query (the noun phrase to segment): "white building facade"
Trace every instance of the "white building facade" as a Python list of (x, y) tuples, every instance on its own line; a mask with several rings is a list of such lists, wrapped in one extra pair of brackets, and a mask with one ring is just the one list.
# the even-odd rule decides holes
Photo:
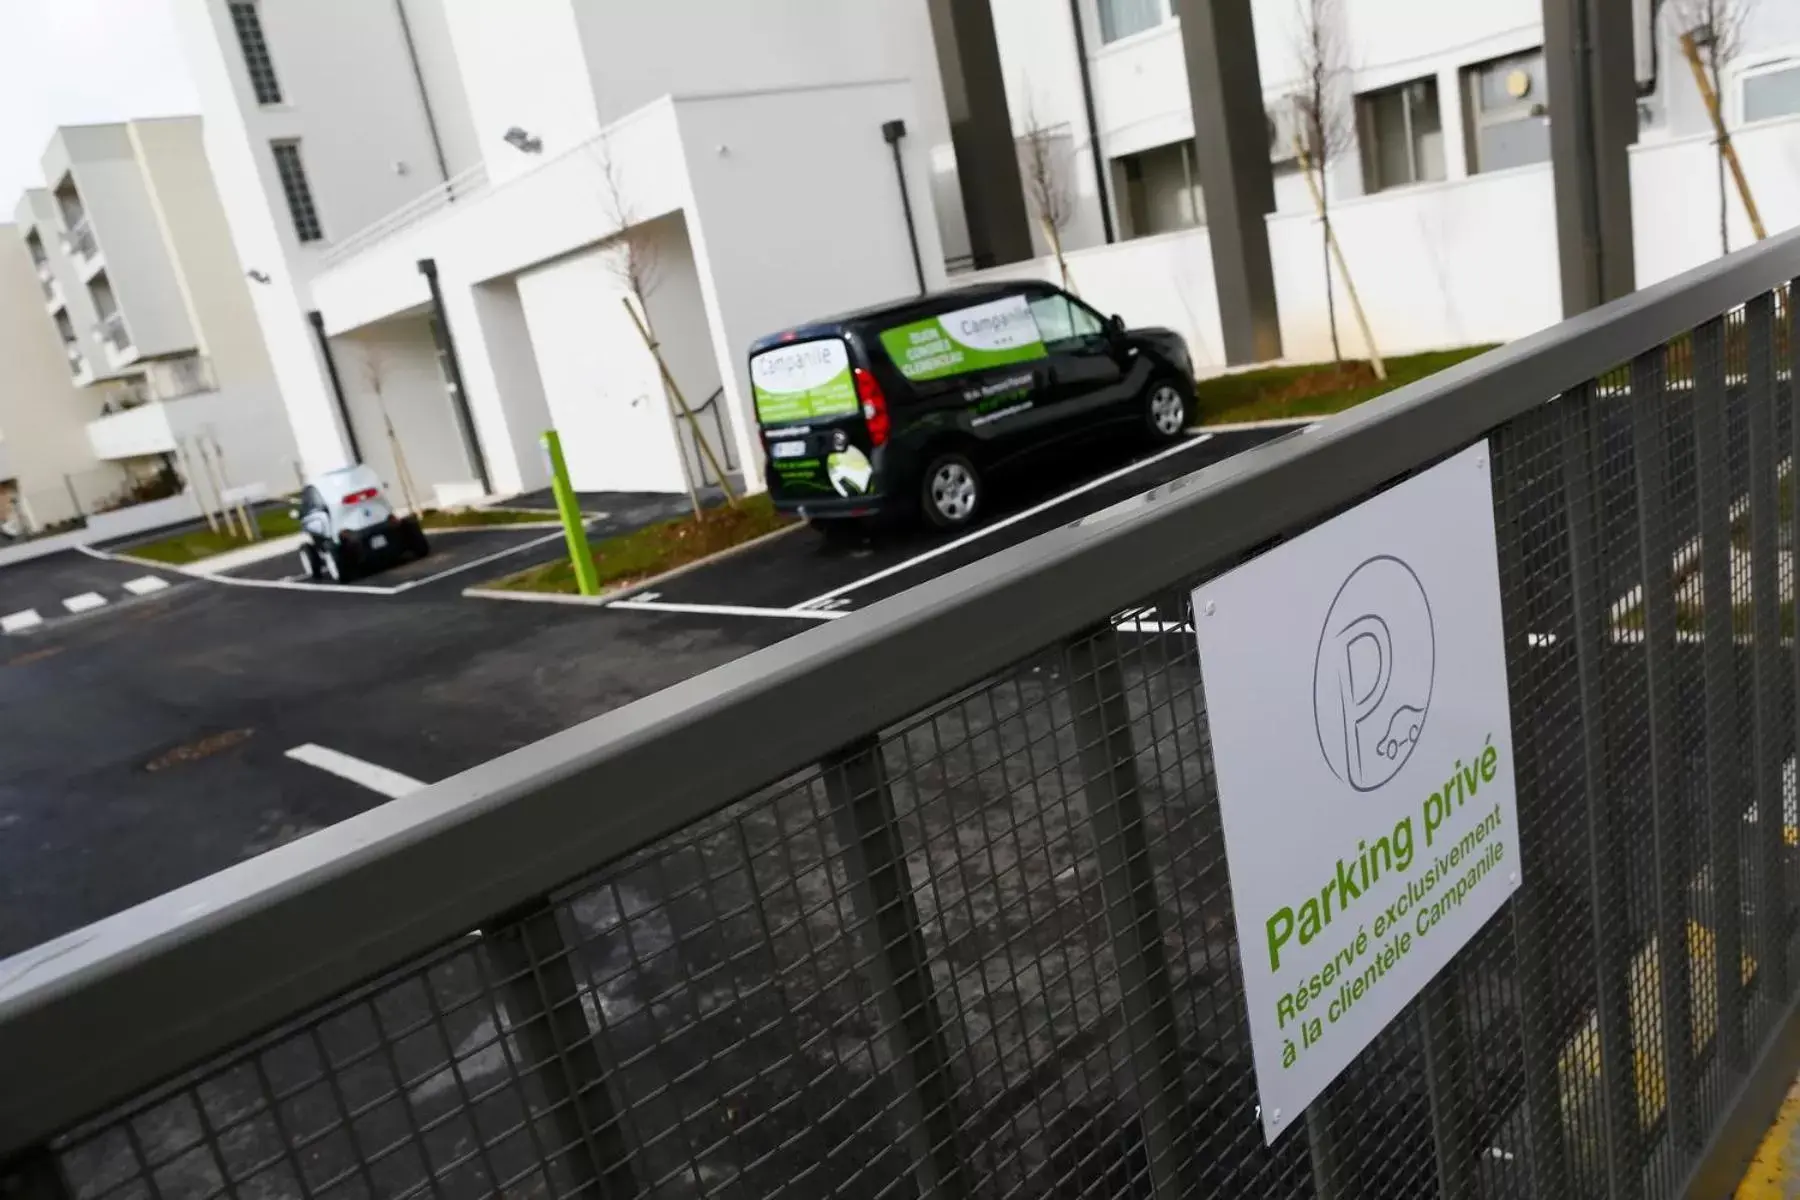
[[(975, 94), (945, 66), (948, 0), (628, 3), (624, 0), (176, 0), (207, 120), (207, 144), (258, 319), (309, 470), (360, 458), (435, 499), (532, 489), (546, 481), (537, 435), (559, 427), (578, 488), (670, 492), (711, 477), (700, 440), (754, 482), (759, 459), (741, 361), (752, 338), (829, 311), (902, 296), (969, 268), (973, 241), (952, 141), (953, 114)], [(1515, 338), (1560, 316), (1541, 13), (1537, 1), (1338, 0), (1330, 5), (1334, 138), (1325, 179), (1337, 229), (1382, 350), (1396, 352)], [(1194, 120), (1176, 0), (987, 0), (1016, 152), (1044, 139), (1073, 209), (1062, 237), (1074, 286), (1101, 308), (1186, 333), (1202, 369), (1224, 366), (1205, 205), (1193, 165)], [(1674, 2), (1638, 2), (1639, 139), (1632, 161), (1639, 283), (1665, 277), (1720, 252), (1711, 127), (1678, 44)], [(1267, 222), (1286, 357), (1328, 357), (1333, 301), (1348, 354), (1363, 352), (1326, 288), (1320, 227), (1294, 152), (1293, 100), (1302, 78), (1293, 0), (1252, 0), (1276, 194)], [(1723, 76), (1725, 110), (1770, 228), (1800, 224), (1800, 5), (1755, 4)], [(1058, 276), (1042, 257), (981, 271), (983, 277)], [(646, 316), (673, 388), (625, 311), (627, 297)], [(1750, 236), (1733, 195), (1725, 215), (1733, 246)], [(1030, 219), (1032, 246), (1048, 249), (1042, 221)]]
[(59, 129), (42, 157), (46, 188), (29, 190), (18, 202), (16, 237), (43, 286), (42, 332), (61, 345), (70, 383), (84, 393), (86, 465), (70, 479), (71, 502), (88, 511), (197, 481), (210, 490), (258, 484), (272, 492), (294, 485), (296, 457), (276, 378), (249, 307), (249, 288), (228, 232), (196, 118), (185, 117)]

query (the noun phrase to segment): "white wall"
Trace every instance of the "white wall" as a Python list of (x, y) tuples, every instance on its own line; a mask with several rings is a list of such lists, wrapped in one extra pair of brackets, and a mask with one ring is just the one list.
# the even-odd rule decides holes
[[(210, 359), (215, 379), (224, 387), (254, 387), (262, 395), (274, 395), (274, 374), (251, 303), (250, 285), (231, 240), (196, 118), (132, 122), (127, 129), (134, 143), (161, 236), (172, 252), (172, 265), (182, 300), (196, 334), (197, 348)], [(267, 420), (286, 427), (285, 413), (278, 404), (265, 413)]]
[[(1344, 202), (1334, 208), (1333, 224), (1382, 352), (1390, 354), (1509, 340), (1556, 322), (1561, 317), (1553, 192), (1547, 163), (1462, 180), (1393, 190)], [(1331, 342), (1324, 288), (1324, 254), (1318, 221), (1304, 214), (1277, 214), (1268, 220), (1285, 357), (1304, 362), (1331, 358)], [(1346, 356), (1367, 356), (1340, 282), (1336, 288), (1339, 334)]]
[[(911, 86), (894, 83), (683, 101), (678, 112), (693, 198), (688, 225), (719, 357), (719, 370), (736, 419), (745, 477), (755, 482), (761, 456), (744, 384), (748, 347), (755, 339), (807, 319), (916, 293), (918, 287), (889, 149), (879, 133), (882, 122), (895, 118), (913, 121)], [(829, 147), (833, 171), (823, 179), (796, 166), (793, 141), (798, 128)], [(942, 286), (942, 250), (935, 224), (914, 206), (928, 287)], [(929, 169), (927, 150), (916, 143), (903, 149), (910, 193), (923, 196)]]
[[(503, 5), (487, 0), (443, 0), (476, 135), (491, 179), (502, 180), (530, 171), (548, 157), (559, 155), (592, 137), (601, 126), (572, 0), (511, 0)], [(505, 132), (516, 126), (541, 139), (543, 158), (522, 153), (503, 140)], [(641, 45), (622, 55), (620, 61), (662, 56)], [(680, 42), (683, 53), (704, 40), (696, 37)], [(666, 11), (669, 5), (647, 6)]]
[[(1636, 281), (1640, 288), (1720, 256), (1716, 155), (1710, 136), (1702, 135), (1634, 147), (1631, 153)], [(1800, 117), (1754, 124), (1735, 133), (1732, 139), (1765, 225), (1770, 235), (1800, 225)], [(1740, 250), (1754, 240), (1745, 212), (1728, 172), (1726, 200), (1731, 248)]]
[(559, 432), (573, 484), (579, 490), (678, 492), (685, 487), (672, 423), (655, 362), (620, 305), (627, 291), (618, 274), (622, 251), (617, 245), (585, 251), (520, 275), (518, 285), (553, 423)]
[[(215, 439), (224, 454), (229, 487), (262, 482), (274, 495), (299, 485), (291, 432), (265, 415), (279, 404), (274, 395), (248, 387), (237, 387), (161, 403), (176, 438), (187, 441), (200, 434)], [(200, 464), (194, 461), (193, 468), (199, 472)]]
[[(1533, 166), (1462, 181), (1395, 190), (1342, 203), (1333, 220), (1380, 345), (1386, 355), (1513, 339), (1560, 319), (1553, 204), (1548, 166)], [(1225, 368), (1207, 230), (1199, 229), (1084, 251), (1068, 257), (1073, 282), (1084, 299), (1106, 313), (1119, 312), (1130, 325), (1167, 325), (1187, 338), (1200, 373)], [(1296, 362), (1329, 359), (1331, 352), (1320, 233), (1316, 221), (1302, 214), (1275, 214), (1268, 221), (1285, 357)], [(977, 275), (976, 279), (1054, 278), (1054, 263), (1043, 259)], [(1339, 328), (1346, 355), (1361, 356), (1363, 346), (1340, 285), (1338, 291)]]
[(65, 174), (71, 176), (97, 242), (105, 273), (140, 358), (194, 351), (198, 341), (179, 288), (170, 252), (162, 237), (155, 210), (125, 125), (60, 128), (44, 155), (43, 169), (53, 191)]
[(0, 364), (0, 441), (20, 492), (28, 497), (37, 520), (48, 523), (75, 516), (61, 475), (89, 470), (96, 465), (87, 445), (85, 426), (99, 411), (99, 397), (74, 387), (65, 356), (46, 315), (44, 300), (33, 266), (16, 226), (0, 225)]
[[(417, 52), (420, 67), (449, 173), (455, 176), (482, 162), (482, 149), (464, 84), (445, 0), (402, 0)], [(414, 178), (435, 180), (438, 169), (434, 163), (429, 171), (420, 170)]]
[(379, 322), (333, 340), (348, 407), (364, 462), (375, 468), (384, 482), (398, 494), (401, 477), (383, 417), (384, 406), (420, 504), (429, 503), (439, 484), (466, 485), (475, 478), (462, 443), (450, 397), (441, 374), (427, 317), (415, 316)]
[[(190, 72), (201, 100), (205, 146), (237, 255), (244, 269), (267, 273), (271, 282), (249, 288), (251, 302), (298, 448), (309, 475), (348, 463), (348, 447), (339, 430), (335, 402), (305, 316), (313, 257), (300, 255), (269, 157), (263, 114), (254, 106), (229, 16), (221, 0), (172, 0)], [(294, 53), (272, 47), (279, 73)], [(289, 86), (287, 75), (280, 75), (284, 89)]]

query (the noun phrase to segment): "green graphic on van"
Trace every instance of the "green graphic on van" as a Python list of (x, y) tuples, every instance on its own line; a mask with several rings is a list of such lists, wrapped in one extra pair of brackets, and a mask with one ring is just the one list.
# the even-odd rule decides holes
[(832, 485), (840, 495), (848, 496), (867, 494), (873, 469), (871, 462), (861, 450), (853, 445), (842, 450), (830, 454), (827, 459), (827, 475)]
[(879, 338), (891, 359), (908, 381), (927, 381), (1046, 357), (1046, 350), (1027, 301), (1024, 296), (1014, 296), (881, 331)]
[(832, 338), (792, 344), (767, 350), (752, 359), (750, 367), (757, 418), (763, 425), (772, 425), (854, 414), (860, 410), (846, 348), (841, 340)]

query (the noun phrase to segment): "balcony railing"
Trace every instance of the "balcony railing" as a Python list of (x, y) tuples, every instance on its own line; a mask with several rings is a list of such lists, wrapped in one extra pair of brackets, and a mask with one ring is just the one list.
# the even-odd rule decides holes
[(151, 399), (170, 401), (193, 395), (218, 390), (210, 359), (196, 355), (153, 364), (146, 379)]
[(43, 272), (39, 272), (39, 285), (42, 292), (47, 301), (55, 301), (59, 298), (58, 285), (53, 275)]
[(85, 373), (87, 369), (86, 361), (76, 342), (70, 341), (65, 343), (66, 357), (73, 375), (79, 376)]
[(84, 216), (69, 228), (68, 240), (71, 253), (84, 260), (92, 259), (98, 255), (97, 241), (88, 217)]
[(99, 328), (103, 339), (114, 349), (122, 353), (132, 348), (131, 337), (121, 312), (116, 311), (101, 318)]
[(485, 166), (478, 163), (412, 200), (366, 227), (333, 244), (324, 254), (323, 261), (326, 266), (335, 265), (396, 234), (419, 223), (453, 202), (473, 195), (487, 188), (488, 180)]

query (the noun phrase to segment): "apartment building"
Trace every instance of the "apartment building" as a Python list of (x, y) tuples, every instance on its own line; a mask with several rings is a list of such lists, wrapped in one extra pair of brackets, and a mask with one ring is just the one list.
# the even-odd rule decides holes
[[(1061, 237), (1074, 285), (1101, 308), (1184, 332), (1203, 370), (1225, 366), (1229, 304), (1220, 300), (1214, 247), (1196, 161), (1195, 53), (1218, 75), (1238, 46), (1199, 50), (1183, 36), (1182, 12), (1210, 13), (1195, 0), (952, 0), (629, 3), (625, 0), (176, 0), (228, 219), (303, 458), (314, 469), (362, 458), (394, 480), (400, 462), (437, 499), (541, 485), (540, 430), (557, 426), (580, 488), (677, 491), (704, 471), (701, 438), (754, 482), (760, 456), (741, 360), (751, 338), (810, 316), (941, 285), (949, 275), (1059, 277), (1023, 178), (1039, 145), (1074, 203)], [(1382, 349), (1394, 352), (1517, 337), (1560, 316), (1544, 23), (1539, 1), (1336, 0), (1322, 5), (1335, 51), (1327, 90), (1337, 126), (1322, 184)], [(1719, 253), (1715, 164), (1707, 115), (1679, 47), (1675, 1), (1633, 8), (1639, 139), (1632, 151), (1638, 280), (1659, 279)], [(1303, 64), (1293, 0), (1250, 0), (1261, 117), (1273, 197), (1235, 196), (1265, 221), (1284, 355), (1317, 359), (1351, 338), (1295, 143)], [(1800, 7), (1755, 4), (1723, 69), (1725, 109), (1771, 228), (1800, 223)], [(682, 397), (717, 423), (684, 420), (623, 303), (644, 317)], [(1750, 235), (1731, 197), (1724, 217), (1735, 245)], [(638, 287), (641, 262), (655, 263), (654, 288)]]
[[(1275, 178), (1275, 212), (1310, 213), (1314, 206), (1299, 167), (1299, 111), (1310, 62), (1320, 62), (1327, 76), (1328, 196), (1343, 199), (1548, 163), (1550, 111), (1541, 0), (1484, 0), (1479, 4), (1449, 4), (1436, 0), (1331, 0), (1315, 5), (1323, 19), (1322, 54), (1305, 50), (1300, 15), (1315, 6), (1292, 0), (1253, 0), (1257, 58)], [(1105, 242), (1103, 203), (1118, 238), (1176, 232), (1205, 224), (1205, 203), (1196, 179), (1193, 113), (1177, 0), (1081, 0), (1073, 5), (1045, 5), (1033, 0), (991, 0), (1015, 133), (1023, 141), (1034, 127), (1053, 138), (1078, 204), (1064, 247), (1081, 248)], [(1800, 4), (1721, 3), (1717, 10), (1743, 14), (1722, 79), (1725, 114), (1734, 127), (1800, 114)], [(1631, 0), (1641, 145), (1711, 137), (1711, 123), (1679, 43), (1682, 19), (1704, 6), (1672, 0)]]
[[(102, 401), (97, 391), (79, 386), (76, 381), (89, 373), (83, 351), (58, 336), (48, 316), (63, 306), (63, 284), (42, 245), (19, 235), (16, 226), (0, 226), (0, 360), (6, 364), (0, 375), (0, 532), (8, 538), (59, 524), (77, 516), (70, 480), (92, 481), (97, 466), (85, 434), (89, 422), (101, 416)], [(109, 471), (104, 476), (115, 488), (125, 483), (121, 472)]]
[[(211, 488), (259, 484), (272, 492), (295, 486), (296, 457), (274, 372), (249, 306), (249, 282), (231, 244), (196, 117), (61, 128), (55, 132), (41, 160), (47, 187), (27, 191), (15, 210), (19, 240), (42, 283), (44, 325), (62, 346), (69, 379), (98, 411), (84, 424), (87, 448), (94, 464), (113, 464), (132, 487), (154, 492), (157, 479), (170, 489), (198, 479)], [(86, 507), (102, 507), (114, 498), (77, 492), (72, 501)], [(107, 478), (104, 470), (88, 470), (97, 494)]]

